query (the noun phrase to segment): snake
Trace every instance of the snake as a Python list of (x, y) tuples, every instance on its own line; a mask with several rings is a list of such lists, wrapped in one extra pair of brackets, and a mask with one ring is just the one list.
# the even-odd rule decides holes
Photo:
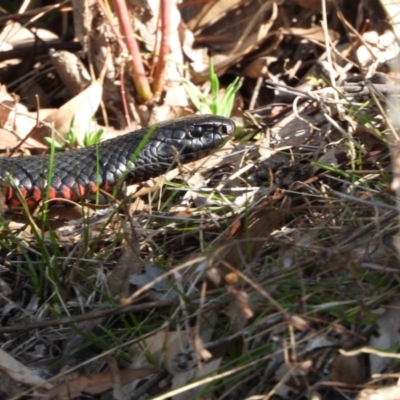
[(37, 155), (0, 158), (0, 184), (5, 195), (5, 202), (8, 207), (19, 207), (24, 200), (30, 208), (35, 207), (44, 200), (53, 199), (57, 202), (68, 200), (77, 201), (87, 198), (101, 190), (111, 192), (119, 182), (138, 183), (160, 176), (177, 165), (192, 162), (205, 157), (227, 140), (236, 128), (232, 119), (214, 115), (191, 115), (155, 124), (153, 127), (136, 130), (104, 141), (94, 145), (50, 155)]

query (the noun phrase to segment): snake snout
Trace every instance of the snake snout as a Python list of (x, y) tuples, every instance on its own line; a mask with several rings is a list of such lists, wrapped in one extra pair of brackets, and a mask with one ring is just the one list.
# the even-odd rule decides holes
[(228, 122), (230, 123), (221, 124), (218, 130), (221, 134), (226, 135), (230, 135), (234, 132), (235, 128), (235, 124), (231, 121)]

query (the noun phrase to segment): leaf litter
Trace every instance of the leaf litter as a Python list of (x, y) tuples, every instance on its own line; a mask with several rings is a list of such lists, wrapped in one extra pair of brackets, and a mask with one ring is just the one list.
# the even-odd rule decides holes
[[(275, 2), (185, 2), (172, 6), (171, 49), (161, 85), (165, 95), (146, 103), (136, 102), (127, 45), (110, 9), (101, 1), (73, 1), (71, 10), (57, 3), (41, 8), (8, 10), (1, 20), (0, 67), (2, 78), (0, 105), (1, 149), (3, 156), (44, 153), (43, 137), (55, 130), (59, 143), (65, 143), (72, 127), (77, 147), (88, 130), (103, 129), (107, 138), (159, 121), (193, 113), (181, 79), (187, 78), (209, 94), (208, 70), (211, 56), (223, 88), (237, 76), (244, 79), (232, 113), (239, 128), (234, 139), (209, 158), (177, 168), (149, 182), (126, 187), (105, 205), (50, 208), (48, 217), (12, 213), (2, 206), (0, 293), (1, 372), (3, 397), (98, 398), (102, 394), (117, 398), (164, 398), (285, 399), (300, 398), (361, 399), (396, 398), (398, 390), (398, 278), (399, 265), (397, 205), (398, 174), (396, 58), (398, 21), (385, 15), (397, 15), (391, 3), (284, 0)], [(139, 36), (146, 75), (154, 78), (162, 35), (158, 1), (147, 5), (129, 4), (131, 17)], [(61, 52), (67, 52), (68, 68), (63, 68)], [(124, 192), (133, 202), (124, 201)]]

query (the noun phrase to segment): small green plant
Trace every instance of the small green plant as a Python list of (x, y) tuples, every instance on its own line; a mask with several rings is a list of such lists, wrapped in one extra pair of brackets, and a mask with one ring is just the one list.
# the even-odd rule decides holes
[(231, 114), (235, 96), (241, 86), (241, 84), (238, 77), (227, 87), (226, 92), (222, 99), (218, 98), (219, 88), (219, 81), (217, 75), (215, 74), (213, 60), (211, 57), (209, 71), (211, 86), (211, 99), (206, 96), (190, 81), (185, 78), (181, 79), (192, 102), (198, 111), (202, 114), (211, 114), (229, 117)]
[(102, 129), (97, 130), (99, 131), (92, 132), (88, 132), (85, 134), (84, 141), (84, 146), (90, 146), (99, 143), (104, 132), (104, 130)]
[[(83, 141), (83, 146), (85, 147), (93, 145), (99, 143), (102, 136), (104, 132), (102, 128), (95, 132), (86, 132)], [(75, 148), (78, 141), (78, 136), (76, 130), (72, 127), (66, 135), (66, 142), (67, 146), (71, 148)], [(44, 139), (47, 146), (51, 148), (53, 145), (56, 151), (60, 151), (65, 147), (58, 142), (55, 138), (46, 137)]]
[[(85, 133), (83, 138), (83, 142), (81, 142), (80, 136), (77, 131), (74, 127), (74, 117), (71, 121), (70, 128), (68, 132), (65, 137), (65, 142), (68, 148), (76, 148), (77, 144), (79, 144), (84, 147), (90, 146), (99, 143), (104, 132), (103, 128), (95, 131), (88, 129)], [(63, 150), (64, 146), (56, 140), (54, 136), (50, 137), (45, 137), (44, 140), (48, 147), (54, 147), (57, 152)]]

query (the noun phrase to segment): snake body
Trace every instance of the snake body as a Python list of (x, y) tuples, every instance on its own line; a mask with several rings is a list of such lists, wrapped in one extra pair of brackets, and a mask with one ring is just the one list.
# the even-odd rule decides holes
[(76, 201), (95, 193), (100, 189), (110, 192), (120, 180), (125, 179), (132, 183), (143, 181), (161, 175), (178, 163), (188, 163), (206, 156), (222, 143), (235, 129), (234, 123), (228, 118), (210, 115), (194, 115), (160, 123), (153, 128), (141, 129), (101, 142), (97, 145), (55, 154), (51, 161), (49, 155), (44, 155), (4, 158), (0, 158), (0, 182), (5, 190), (6, 202), (9, 207), (19, 206), (21, 202), (18, 190), (29, 206), (33, 207), (43, 200), (46, 192), (50, 199), (66, 199)]

